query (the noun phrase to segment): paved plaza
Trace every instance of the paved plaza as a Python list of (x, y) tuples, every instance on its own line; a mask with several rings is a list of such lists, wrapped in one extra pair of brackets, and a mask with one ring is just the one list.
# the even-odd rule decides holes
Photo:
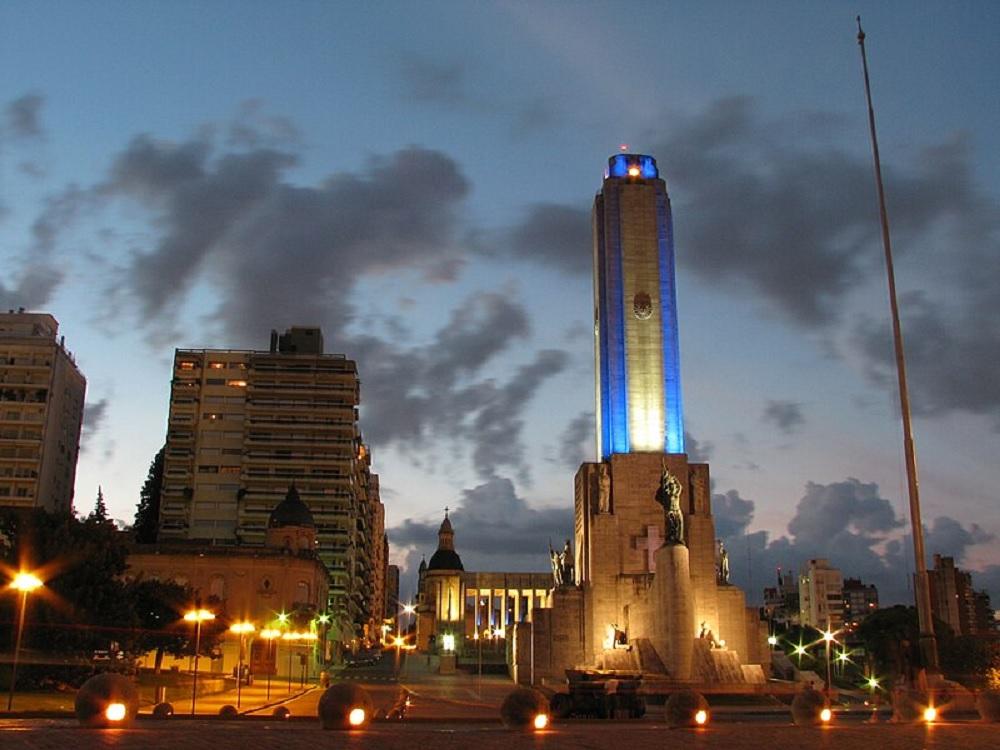
[[(663, 707), (651, 705), (645, 719), (634, 721), (571, 720), (557, 723), (541, 734), (506, 731), (499, 722), (499, 706), (513, 686), (510, 680), (500, 675), (437, 675), (420, 659), (412, 659), (397, 674), (391, 662), (360, 670), (345, 670), (334, 678), (361, 684), (371, 693), (378, 714), (389, 710), (405, 691), (411, 701), (404, 720), (381, 720), (358, 732), (323, 731), (316, 716), (321, 687), (273, 682), (269, 698), (266, 683), (258, 683), (241, 693), (241, 718), (232, 721), (216, 718), (221, 706), (236, 704), (236, 691), (198, 698), (196, 717), (191, 718), (189, 693), (169, 696), (177, 713), (169, 720), (154, 720), (145, 705), (138, 721), (129, 729), (99, 730), (82, 728), (70, 716), (31, 712), (32, 695), (17, 696), (23, 714), (6, 717), (0, 712), (0, 750), (87, 750), (94, 747), (121, 750), (247, 750), (269, 748), (314, 750), (325, 747), (389, 750), (523, 748), (641, 750), (648, 748), (691, 748), (801, 750), (907, 750), (911, 748), (972, 750), (1000, 748), (1000, 725), (989, 725), (973, 720), (945, 721), (932, 725), (906, 725), (866, 722), (864, 711), (840, 714), (829, 728), (807, 728), (792, 726), (787, 708), (777, 705), (719, 706), (713, 710), (713, 724), (703, 729), (670, 729), (663, 720)], [(277, 705), (289, 709), (292, 718), (282, 721), (270, 716)]]
[(83, 729), (70, 720), (0, 720), (0, 746), (5, 750), (85, 750), (89, 748), (115, 748), (119, 750), (248, 750), (252, 748), (279, 748), (283, 750), (316, 750), (323, 747), (389, 750), (453, 750), (503, 748), (569, 749), (606, 748), (717, 748), (721, 750), (777, 749), (896, 750), (995, 750), (1000, 744), (1000, 726), (977, 723), (945, 723), (932, 726), (868, 725), (844, 725), (820, 729), (796, 727), (787, 723), (722, 723), (700, 730), (671, 730), (659, 721), (619, 722), (572, 720), (535, 735), (508, 731), (497, 723), (441, 722), (380, 722), (360, 732), (322, 731), (317, 720), (263, 721), (245, 719), (233, 721), (176, 719), (164, 722), (140, 721), (131, 729), (101, 730)]

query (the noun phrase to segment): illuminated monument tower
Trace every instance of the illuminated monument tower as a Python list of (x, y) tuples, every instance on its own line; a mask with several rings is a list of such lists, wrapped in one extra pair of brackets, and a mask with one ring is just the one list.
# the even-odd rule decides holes
[[(582, 463), (574, 479), (575, 550), (573, 579), (554, 589), (549, 610), (535, 610), (530, 645), (532, 676), (561, 678), (565, 669), (577, 667), (636, 670), (675, 682), (698, 684), (762, 681), (769, 656), (756, 608), (747, 608), (743, 592), (729, 583), (729, 564), (715, 537), (708, 464), (690, 463), (684, 449), (671, 209), (666, 186), (651, 155), (619, 154), (611, 157), (593, 209), (595, 344), (598, 461)], [(517, 629), (513, 652), (517, 680), (529, 681), (520, 667), (529, 661), (522, 633)]]
[(603, 460), (614, 454), (641, 451), (684, 453), (671, 208), (665, 182), (660, 178), (654, 158), (642, 155), (622, 154), (610, 158), (601, 192), (596, 196), (593, 211), (595, 342), (598, 452)]

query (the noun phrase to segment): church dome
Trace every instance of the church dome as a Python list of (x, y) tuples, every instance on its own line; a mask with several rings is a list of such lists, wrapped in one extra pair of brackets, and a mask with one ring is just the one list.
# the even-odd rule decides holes
[(454, 531), (446, 508), (445, 517), (438, 531), (439, 541), (438, 548), (432, 556), (426, 570), (453, 570), (460, 571), (464, 570), (460, 557), (454, 549)]
[(315, 528), (315, 521), (307, 506), (301, 499), (295, 487), (291, 485), (285, 497), (271, 512), (268, 523), (268, 528), (297, 527)]
[(426, 570), (454, 570), (463, 571), (464, 568), (459, 555), (454, 550), (444, 549), (438, 549), (432, 556)]

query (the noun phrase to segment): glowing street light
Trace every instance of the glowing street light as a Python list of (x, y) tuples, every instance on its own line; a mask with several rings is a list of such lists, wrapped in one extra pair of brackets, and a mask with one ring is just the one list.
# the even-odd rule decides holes
[(23, 632), (28, 594), (43, 586), (43, 582), (33, 574), (21, 571), (17, 574), (8, 586), (16, 591), (20, 592), (21, 596), (16, 639), (7, 707), (7, 711), (11, 712), (14, 694), (19, 655)]
[(230, 632), (234, 633), (239, 635), (239, 648), (237, 678), (237, 710), (241, 705), (241, 690), (243, 682), (243, 668), (246, 646), (246, 639), (248, 635), (254, 633), (256, 629), (254, 623), (247, 621), (234, 623), (230, 627)]
[(807, 648), (800, 642), (794, 649), (793, 653), (797, 658), (797, 663), (798, 667), (801, 667), (801, 657), (808, 654)]
[(196, 638), (194, 660), (194, 672), (192, 684), (191, 711), (192, 716), (194, 716), (196, 707), (197, 683), (202, 622), (215, 619), (215, 614), (208, 610), (199, 608), (188, 611), (184, 616), (185, 621), (195, 623), (196, 633)]

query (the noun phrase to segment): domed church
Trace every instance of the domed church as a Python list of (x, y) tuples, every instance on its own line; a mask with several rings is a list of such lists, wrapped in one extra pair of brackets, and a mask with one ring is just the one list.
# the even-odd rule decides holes
[(467, 572), (455, 547), (455, 533), (447, 508), (438, 532), (438, 546), (428, 562), (422, 561), (418, 571), (417, 622), (416, 644), (419, 650), (434, 652), (444, 649), (444, 635), (454, 636), (455, 650), (460, 653), (470, 653), (476, 646), (477, 636), (494, 639), (504, 638), (508, 626), (531, 620), (531, 610), (536, 607), (547, 607), (553, 581), (551, 572)]

